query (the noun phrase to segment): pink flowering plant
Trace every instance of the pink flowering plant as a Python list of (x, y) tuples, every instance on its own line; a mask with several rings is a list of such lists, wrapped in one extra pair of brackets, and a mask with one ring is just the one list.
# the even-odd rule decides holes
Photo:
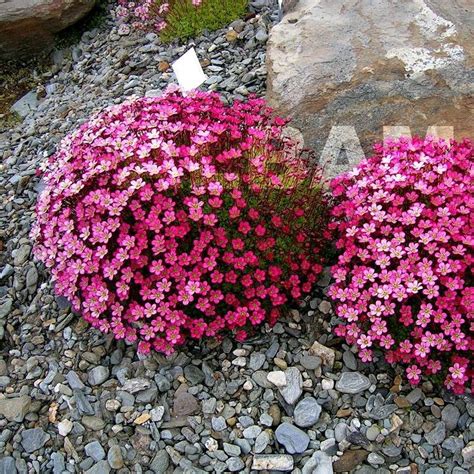
[(176, 38), (187, 39), (195, 36), (206, 30), (215, 30), (223, 27), (239, 17), (243, 16), (247, 9), (248, 0), (119, 0), (115, 13), (118, 18), (135, 28), (154, 31), (158, 32), (163, 41), (168, 42)]
[(147, 353), (152, 349), (166, 353), (189, 338), (218, 337), (231, 330), (238, 339), (244, 339), (250, 329), (265, 322), (273, 323), (289, 303), (309, 293), (321, 270), (320, 246), (327, 222), (326, 199), (319, 172), (308, 168), (290, 141), (281, 137), (285, 120), (272, 117), (263, 100), (254, 98), (227, 107), (216, 93), (194, 92), (185, 97), (172, 88), (161, 97), (136, 99), (107, 109), (64, 139), (58, 151), (43, 168), (46, 187), (39, 199), (32, 236), (36, 241), (35, 254), (51, 271), (57, 293), (67, 298), (92, 326), (131, 343), (137, 341), (139, 353)]
[(337, 315), (343, 322), (335, 331), (356, 347), (362, 361), (372, 361), (374, 348), (382, 349), (388, 363), (405, 363), (407, 379), (416, 386), (424, 374), (443, 381), (446, 387), (460, 394), (472, 383), (473, 373), (472, 357), (474, 313), (474, 290), (472, 285), (473, 207), (473, 148), (470, 141), (448, 143), (432, 138), (402, 139), (375, 146), (375, 156), (364, 161), (351, 172), (333, 180), (332, 189), (338, 201), (332, 211), (334, 222), (330, 225), (338, 231), (337, 246), (342, 253), (333, 269), (334, 283), (329, 292), (336, 304)]

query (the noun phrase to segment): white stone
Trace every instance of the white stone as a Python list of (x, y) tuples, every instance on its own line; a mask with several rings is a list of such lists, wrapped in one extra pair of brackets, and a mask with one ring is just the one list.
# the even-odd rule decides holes
[(321, 383), (322, 389), (325, 390), (330, 390), (334, 388), (334, 381), (331, 379), (323, 379)]
[(58, 423), (58, 431), (60, 435), (64, 437), (68, 435), (71, 431), (73, 427), (73, 423), (70, 419), (65, 419)]
[(267, 374), (267, 380), (277, 387), (285, 387), (287, 383), (287, 380), (284, 372), (282, 371), (272, 371)]
[(208, 451), (211, 452), (215, 452), (218, 448), (218, 441), (213, 438), (209, 438), (205, 441), (205, 445)]

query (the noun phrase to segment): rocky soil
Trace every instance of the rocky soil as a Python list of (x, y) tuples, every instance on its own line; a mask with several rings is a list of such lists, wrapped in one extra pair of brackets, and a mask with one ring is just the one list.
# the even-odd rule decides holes
[[(329, 334), (335, 319), (324, 292), (330, 280), (326, 271), (313, 297), (276, 326), (262, 329), (254, 339), (242, 344), (226, 338), (221, 344), (192, 345), (171, 356), (136, 357), (135, 348), (91, 330), (62, 298), (55, 298), (47, 271), (33, 260), (28, 236), (40, 183), (34, 172), (40, 162), (53, 153), (60, 139), (94, 112), (132, 95), (156, 95), (175, 79), (168, 65), (190, 46), (162, 46), (155, 35), (118, 30), (110, 23), (100, 31), (89, 31), (71, 51), (54, 53), (55, 65), (34, 103), (24, 109), (24, 123), (0, 135), (0, 310), (0, 474), (31, 473), (176, 473), (286, 471), (303, 474), (340, 472), (416, 474), (469, 473), (474, 461), (474, 403), (471, 398), (454, 396), (434, 389), (429, 382), (414, 390), (402, 382), (399, 374), (379, 360), (367, 366), (357, 361), (352, 352)], [(258, 16), (232, 24), (233, 28), (202, 36), (193, 43), (209, 78), (204, 87), (220, 91), (227, 100), (252, 93), (263, 94), (265, 81), (265, 45), (269, 28), (279, 15), (260, 0), (253, 3)]]

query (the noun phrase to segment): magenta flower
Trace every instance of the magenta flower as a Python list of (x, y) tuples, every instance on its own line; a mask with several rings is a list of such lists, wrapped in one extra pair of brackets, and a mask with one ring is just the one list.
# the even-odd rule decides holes
[(109, 108), (64, 139), (57, 153), (44, 167), (46, 188), (38, 200), (36, 223), (31, 234), (36, 241), (35, 254), (51, 270), (57, 293), (66, 297), (92, 326), (130, 343), (138, 342), (138, 351), (145, 353), (155, 350), (168, 353), (189, 338), (220, 337), (227, 331), (241, 338), (254, 326), (274, 322), (289, 303), (309, 294), (322, 269), (319, 251), (328, 220), (326, 198), (322, 188), (320, 171), (308, 169), (291, 141), (282, 138), (284, 120), (273, 117), (262, 99), (225, 106), (216, 93), (195, 92), (184, 97), (172, 88), (159, 98), (142, 98)]
[(474, 323), (472, 273), (474, 238), (472, 212), (474, 205), (473, 148), (470, 141), (446, 143), (442, 140), (414, 138), (388, 142), (385, 146), (376, 145), (376, 155), (361, 163), (354, 171), (333, 180), (332, 188), (338, 202), (332, 211), (334, 220), (330, 226), (340, 234), (336, 245), (342, 250), (338, 262), (333, 269), (334, 283), (329, 291), (336, 304), (336, 312), (342, 323), (335, 332), (359, 348), (359, 355), (366, 361), (368, 348), (382, 348), (389, 363), (408, 363), (407, 376), (411, 383), (418, 384), (423, 374), (442, 374), (447, 387), (458, 393), (463, 392), (473, 381), (472, 351), (474, 346), (472, 327)]

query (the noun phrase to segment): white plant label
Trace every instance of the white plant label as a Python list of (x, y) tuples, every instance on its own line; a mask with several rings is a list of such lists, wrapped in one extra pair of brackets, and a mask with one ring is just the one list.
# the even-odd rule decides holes
[(179, 84), (183, 91), (186, 92), (195, 89), (201, 85), (207, 78), (203, 71), (195, 50), (194, 48), (188, 49), (188, 51), (172, 64), (172, 68), (177, 78)]

